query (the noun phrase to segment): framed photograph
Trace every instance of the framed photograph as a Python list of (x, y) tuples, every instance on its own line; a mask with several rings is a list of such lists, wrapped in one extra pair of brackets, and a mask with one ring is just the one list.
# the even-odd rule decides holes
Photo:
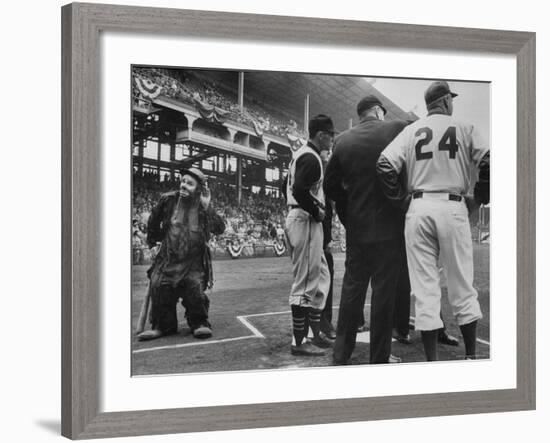
[[(535, 137), (535, 35), (530, 33), (88, 4), (63, 6), (63, 180), (62, 434), (72, 439), (312, 424), (533, 409), (535, 405)], [(491, 188), (491, 202), (469, 216), (468, 230), (473, 252), (473, 283), (482, 315), (477, 321), (475, 356), (467, 354), (452, 302), (454, 279), (444, 262), (438, 280), (443, 295), (440, 314), (445, 330), (439, 337), (439, 362), (428, 362), (420, 332), (407, 328), (418, 321), (414, 300), (406, 300), (404, 332), (392, 331), (391, 356), (376, 360), (373, 289), (366, 291), (364, 310), (352, 319), (356, 343), (345, 363), (334, 358), (336, 326), (349, 320), (339, 310), (347, 254), (346, 229), (338, 203), (313, 198), (312, 215), (333, 206), (331, 242), (323, 246), (334, 262), (330, 305), (323, 300), (320, 319), (304, 314), (310, 323), (303, 336), (295, 335), (301, 317), (291, 294), (295, 245), (289, 230), (287, 214), (305, 202), (289, 200), (288, 174), (304, 145), (313, 142), (311, 121), (326, 122), (327, 177), (332, 173), (331, 157), (347, 134), (363, 124), (365, 111), (379, 110), (377, 119), (411, 128), (427, 114), (430, 94), (443, 88), (453, 99), (452, 115), (472, 123), (484, 145), (491, 148), (491, 181), (503, 179), (517, 188), (515, 201)], [(454, 138), (446, 132), (438, 149), (452, 157)], [(416, 157), (428, 157), (428, 131), (416, 147)], [(468, 170), (468, 192), (473, 194), (478, 170)]]

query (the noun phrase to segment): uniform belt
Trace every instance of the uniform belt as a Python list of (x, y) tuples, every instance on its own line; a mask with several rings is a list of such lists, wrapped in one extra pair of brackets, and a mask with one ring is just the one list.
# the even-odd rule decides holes
[(441, 200), (462, 201), (464, 197), (460, 195), (456, 194), (441, 192), (427, 192), (417, 191), (412, 193), (412, 199), (425, 198), (429, 198)]

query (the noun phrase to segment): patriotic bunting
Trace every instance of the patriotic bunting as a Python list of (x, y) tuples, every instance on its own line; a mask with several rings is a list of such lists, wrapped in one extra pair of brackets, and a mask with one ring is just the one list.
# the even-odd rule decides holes
[(202, 101), (195, 97), (194, 97), (193, 101), (197, 110), (200, 114), (202, 118), (210, 122), (222, 123), (226, 121), (229, 114), (229, 111), (224, 110), (220, 108), (210, 104)]
[(286, 244), (283, 242), (275, 242), (274, 245), (274, 249), (277, 256), (283, 256), (286, 251)]
[(239, 258), (244, 248), (242, 244), (236, 244), (230, 243), (227, 245), (227, 249), (229, 253), (233, 259)]
[(147, 98), (152, 100), (158, 97), (162, 91), (162, 87), (157, 85), (153, 82), (147, 79), (144, 79), (136, 76), (135, 79), (136, 85), (143, 97)]

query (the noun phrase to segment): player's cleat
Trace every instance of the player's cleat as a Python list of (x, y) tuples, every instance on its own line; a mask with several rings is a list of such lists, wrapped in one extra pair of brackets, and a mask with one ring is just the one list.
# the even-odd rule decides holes
[(311, 341), (312, 344), (320, 348), (326, 349), (332, 347), (332, 342), (322, 333), (320, 333), (317, 337), (313, 337)]
[(391, 354), (388, 360), (388, 363), (392, 364), (401, 363), (402, 361), (403, 360), (399, 357), (392, 355)]
[(159, 338), (163, 335), (162, 331), (155, 329), (151, 330), (148, 330), (141, 333), (137, 336), (139, 341), (144, 341), (151, 340)]
[(456, 338), (450, 335), (444, 330), (438, 334), (438, 342), (449, 346), (458, 346), (460, 341)]
[(332, 339), (332, 340), (336, 339), (336, 333), (335, 328), (331, 325), (333, 324), (329, 324), (327, 327), (323, 328), (322, 327), (322, 332), (328, 339)]
[(291, 355), (314, 356), (321, 356), (325, 355), (325, 351), (309, 342), (305, 342), (298, 346), (291, 345)]
[(193, 331), (193, 336), (196, 338), (202, 338), (200, 339), (208, 338), (212, 336), (212, 329), (207, 326), (200, 326)]
[(404, 335), (394, 330), (393, 335), (393, 336), (399, 343), (408, 345), (412, 344), (411, 338), (409, 333), (408, 335), (408, 333)]

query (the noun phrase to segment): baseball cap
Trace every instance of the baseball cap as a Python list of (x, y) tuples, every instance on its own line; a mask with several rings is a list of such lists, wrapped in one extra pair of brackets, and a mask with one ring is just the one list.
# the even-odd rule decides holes
[(357, 105), (357, 114), (360, 115), (365, 111), (377, 105), (383, 110), (386, 115), (387, 111), (379, 99), (379, 98), (372, 94), (368, 94), (359, 101)]
[(326, 115), (320, 114), (311, 118), (308, 125), (308, 130), (310, 137), (314, 136), (317, 132), (321, 131), (328, 132), (332, 134), (336, 133), (333, 123), (332, 119)]
[(201, 185), (205, 183), (206, 181), (206, 176), (199, 169), (191, 167), (192, 168), (182, 168), (180, 171), (181, 175), (189, 175), (195, 178)]
[(434, 81), (428, 88), (425, 92), (425, 101), (427, 105), (432, 103), (445, 95), (450, 94), (453, 98), (459, 95), (451, 91), (449, 86), (446, 81)]

